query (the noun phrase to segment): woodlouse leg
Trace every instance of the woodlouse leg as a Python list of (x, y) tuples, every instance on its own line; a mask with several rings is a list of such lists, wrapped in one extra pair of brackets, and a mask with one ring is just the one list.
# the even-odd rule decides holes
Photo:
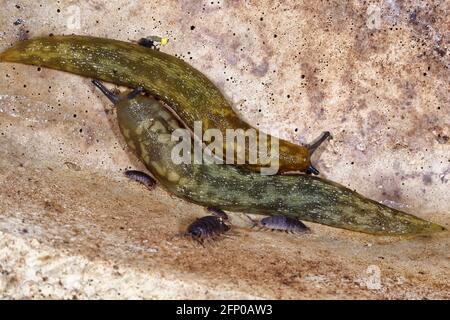
[(214, 237), (208, 238), (206, 239), (209, 246), (214, 247), (216, 247), (216, 242), (218, 238), (217, 236), (212, 236)]
[(94, 79), (92, 82), (97, 88), (99, 88), (102, 93), (114, 104), (115, 104), (119, 101), (119, 97), (107, 88), (99, 81)]
[(149, 190), (153, 190), (154, 189), (156, 184), (156, 180), (147, 174), (143, 172), (136, 170), (128, 170), (123, 174), (129, 178), (142, 184), (148, 188)]
[(195, 242), (199, 244), (203, 247), (205, 248), (204, 240), (205, 239), (201, 237), (197, 237), (191, 236), (191, 237), (194, 241)]
[(223, 237), (231, 239), (235, 239), (237, 235), (232, 233), (227, 233), (229, 234), (222, 234)]

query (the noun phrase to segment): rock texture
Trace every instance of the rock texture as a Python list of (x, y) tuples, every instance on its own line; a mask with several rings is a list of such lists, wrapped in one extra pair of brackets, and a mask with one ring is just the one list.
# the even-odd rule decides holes
[[(447, 232), (435, 236), (404, 239), (376, 237), (309, 224), (314, 234), (300, 237), (283, 234), (251, 231), (242, 215), (232, 214), (236, 234), (204, 249), (174, 236), (185, 228), (194, 218), (205, 214), (204, 209), (172, 197), (158, 187), (153, 193), (126, 179), (122, 170), (142, 167), (124, 146), (110, 104), (92, 86), (89, 79), (47, 69), (4, 63), (0, 68), (0, 298), (433, 298), (450, 298), (449, 267), (450, 238)], [(2, 0), (0, 4), (0, 50), (21, 39), (50, 34), (86, 34), (132, 41), (148, 35), (168, 36), (170, 40), (164, 51), (180, 56), (203, 72), (219, 86), (242, 116), (255, 126), (293, 141), (308, 142), (326, 129), (333, 133), (333, 139), (315, 155), (315, 161), (323, 176), (348, 186), (371, 198), (449, 227), (450, 132), (450, 19), (450, 9), (448, 1), (164, 1), (44, 1), (38, 2)]]

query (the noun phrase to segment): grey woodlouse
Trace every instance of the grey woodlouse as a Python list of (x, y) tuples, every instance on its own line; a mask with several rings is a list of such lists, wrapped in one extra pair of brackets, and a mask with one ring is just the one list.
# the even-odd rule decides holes
[(222, 218), (216, 216), (211, 215), (209, 216), (205, 216), (197, 219), (189, 225), (185, 234), (187, 236), (189, 236), (196, 241), (203, 245), (204, 240), (214, 239), (223, 234), (227, 232), (230, 228), (228, 225), (224, 223)]
[(143, 172), (135, 170), (128, 170), (123, 174), (129, 178), (138, 182), (139, 182), (145, 186), (149, 189), (152, 190), (154, 189), (156, 184), (156, 180), (147, 174)]
[(309, 233), (312, 231), (307, 226), (300, 221), (296, 219), (289, 217), (278, 215), (280, 216), (272, 216), (264, 218), (259, 221), (255, 221), (251, 219), (254, 223), (254, 227), (259, 227), (265, 229), (283, 231), (290, 233), (302, 234), (303, 233)]

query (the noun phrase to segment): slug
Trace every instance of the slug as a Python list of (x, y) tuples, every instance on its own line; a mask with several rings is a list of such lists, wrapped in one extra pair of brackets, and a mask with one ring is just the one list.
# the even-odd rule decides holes
[[(207, 129), (218, 129), (224, 135), (223, 155), (227, 155), (226, 129), (241, 129), (245, 131), (252, 128), (249, 124), (244, 121), (234, 112), (232, 107), (219, 90), (206, 76), (182, 60), (178, 58), (162, 52), (144, 47), (151, 45), (140, 40), (141, 45), (115, 40), (86, 36), (69, 35), (36, 38), (20, 42), (0, 54), (0, 61), (37, 65), (65, 71), (84, 76), (134, 88), (142, 87), (151, 95), (165, 102), (179, 117), (183, 123), (193, 131), (195, 121), (201, 121), (203, 134)], [(318, 170), (311, 165), (310, 157), (316, 148), (316, 144), (303, 146), (279, 139), (279, 160), (278, 173), (297, 171), (318, 174)], [(234, 152), (234, 164), (240, 164), (256, 171), (267, 165), (259, 160), (255, 163), (250, 163), (248, 147), (246, 143), (244, 160), (241, 153)], [(229, 141), (230, 146), (235, 145), (233, 150), (237, 150), (236, 141)], [(255, 129), (257, 139), (260, 132)]]
[[(129, 94), (116, 96), (103, 87), (102, 91), (107, 93), (108, 98), (115, 103), (117, 112), (118, 124), (128, 146), (137, 155), (161, 186), (171, 193), (183, 199), (206, 207), (239, 212), (277, 216), (283, 216), (350, 230), (373, 234), (386, 235), (425, 234), (446, 230), (441, 226), (389, 207), (369, 199), (339, 184), (309, 175), (280, 175), (264, 176), (257, 172), (238, 166), (213, 163), (209, 164), (175, 163), (172, 157), (178, 143), (172, 139), (172, 133), (183, 128), (182, 124), (155, 99), (139, 94), (139, 88)], [(191, 136), (186, 133), (186, 138), (191, 139)]]

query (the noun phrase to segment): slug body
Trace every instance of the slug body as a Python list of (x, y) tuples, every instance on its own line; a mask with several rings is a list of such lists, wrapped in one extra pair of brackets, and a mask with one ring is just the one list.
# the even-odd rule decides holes
[(385, 235), (423, 234), (445, 230), (443, 227), (368, 199), (357, 193), (336, 183), (308, 175), (291, 176), (287, 175), (265, 176), (239, 166), (211, 164), (174, 163), (173, 153), (178, 142), (171, 139), (173, 131), (182, 128), (181, 123), (158, 102), (152, 98), (141, 95), (128, 95), (117, 99), (115, 103), (120, 129), (128, 145), (143, 162), (156, 180), (169, 192), (188, 201), (205, 206), (225, 210), (274, 216), (281, 215), (287, 217), (314, 222), (334, 227), (374, 234)]
[[(207, 129), (218, 129), (226, 140), (226, 129), (241, 129), (245, 131), (252, 127), (240, 118), (233, 110), (230, 104), (215, 85), (203, 74), (182, 60), (171, 55), (135, 44), (121, 41), (87, 36), (68, 35), (37, 38), (20, 42), (0, 54), (0, 61), (15, 62), (43, 66), (134, 88), (140, 86), (153, 96), (163, 101), (174, 110), (184, 124), (192, 130), (194, 129), (194, 121), (201, 121), (203, 134)], [(305, 171), (316, 174), (318, 170), (311, 166), (310, 155), (315, 150), (283, 140), (279, 140), (279, 173), (291, 171)], [(248, 157), (249, 152), (245, 152), (245, 160), (240, 156), (241, 162), (237, 161), (238, 153), (234, 152), (235, 163), (242, 163), (253, 170), (259, 170), (266, 165), (259, 161), (254, 164), (249, 164)], [(223, 155), (226, 155), (227, 144), (224, 140)], [(255, 137), (259, 137), (259, 131)]]

